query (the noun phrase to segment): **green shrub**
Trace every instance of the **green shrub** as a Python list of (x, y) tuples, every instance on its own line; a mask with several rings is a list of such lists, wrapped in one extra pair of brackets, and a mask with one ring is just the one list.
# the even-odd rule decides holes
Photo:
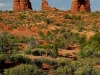
[(42, 68), (42, 61), (39, 59), (34, 59), (33, 61), (33, 65), (34, 63), (38, 68)]
[(45, 36), (45, 39), (49, 41), (50, 40), (52, 40), (52, 36), (53, 37), (50, 31), (48, 31)]
[(41, 56), (44, 52), (45, 51), (39, 50), (35, 49), (37, 50), (32, 50), (32, 54), (35, 56)]
[(83, 57), (100, 57), (100, 33), (97, 33), (89, 39), (89, 41), (81, 45), (80, 50), (81, 48), (80, 52), (80, 56)]
[(81, 67), (75, 71), (75, 75), (99, 75), (100, 73), (100, 71), (99, 73), (100, 69), (93, 68), (93, 66), (85, 65)]
[(57, 34), (59, 31), (59, 29), (55, 29), (54, 31), (53, 29), (54, 34)]
[(50, 24), (54, 22), (52, 20), (47, 18), (46, 21), (47, 24)]
[(65, 14), (64, 17), (64, 19), (71, 19), (71, 16), (67, 14)]
[(72, 19), (75, 20), (81, 20), (82, 19), (81, 16), (72, 15)]
[(4, 21), (3, 20), (0, 16), (0, 21)]
[(67, 59), (70, 55), (70, 53), (67, 53), (64, 55)]
[[(3, 30), (0, 34), (0, 52), (3, 53), (11, 53), (15, 50), (18, 51), (19, 50), (18, 46), (20, 45), (18, 44), (15, 42), (14, 43), (15, 39), (11, 38), (10, 37), (8, 33), (4, 31)], [(13, 39), (13, 40), (12, 41), (12, 39)]]
[(56, 58), (58, 55), (58, 49), (57, 44), (53, 44), (52, 47), (52, 57)]
[(20, 63), (27, 64), (31, 62), (31, 60), (29, 58), (22, 55), (13, 55), (10, 57), (10, 61), (14, 63)]
[(35, 48), (37, 44), (35, 39), (33, 37), (29, 37), (27, 41), (29, 47), (34, 48)]
[(21, 14), (17, 17), (20, 19), (25, 19), (26, 16), (23, 14)]
[(82, 32), (84, 29), (85, 28), (81, 25), (80, 24), (77, 28), (79, 32)]
[(43, 72), (40, 68), (39, 70), (36, 66), (32, 65), (30, 65), (22, 64), (18, 66), (13, 68), (7, 69), (5, 69), (4, 74), (5, 75), (46, 75), (45, 72)]
[(45, 36), (43, 32), (41, 31), (38, 32), (38, 33), (41, 38), (41, 39), (45, 39)]
[(59, 31), (61, 34), (65, 32), (67, 30), (65, 28), (61, 28), (60, 30), (59, 28)]
[(59, 67), (58, 69), (57, 67), (56, 74), (57, 75), (66, 75), (66, 71), (63, 67)]
[(59, 23), (55, 23), (56, 26), (61, 26), (63, 24)]

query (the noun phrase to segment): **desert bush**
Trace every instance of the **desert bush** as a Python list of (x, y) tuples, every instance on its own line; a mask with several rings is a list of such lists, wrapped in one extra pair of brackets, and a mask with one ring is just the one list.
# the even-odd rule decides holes
[(77, 20), (82, 20), (81, 16), (77, 16)]
[(56, 29), (52, 31), (54, 32), (52, 33), (57, 34), (59, 31), (59, 29)]
[(52, 50), (51, 48), (52, 52), (51, 56), (55, 58), (58, 56), (58, 49), (57, 44), (53, 44), (52, 46)]
[(33, 49), (31, 53), (33, 54), (31, 55), (37, 56), (41, 56), (44, 52), (44, 51), (36, 49), (34, 51)]
[(3, 20), (0, 16), (0, 21), (4, 21)]
[(35, 39), (33, 37), (29, 37), (27, 41), (29, 47), (34, 48), (35, 48), (37, 44)]
[(81, 36), (80, 37), (78, 33), (66, 32), (68, 33), (64, 34), (64, 36), (67, 40), (69, 44), (75, 44), (73, 43), (79, 44), (84, 43), (86, 39), (87, 38), (83, 35)]
[(12, 39), (10, 38), (8, 33), (4, 31), (3, 30), (0, 34), (0, 52), (7, 53), (12, 53), (14, 49), (15, 50), (18, 51), (19, 50), (18, 45), (20, 45), (16, 43), (10, 40)]
[(66, 30), (65, 28), (61, 28), (60, 30), (59, 28), (59, 31), (61, 34), (67, 31)]
[(55, 65), (56, 67), (57, 61), (52, 59), (53, 60), (46, 58), (41, 58), (37, 60), (41, 61), (41, 63), (47, 64), (54, 67)]
[(72, 15), (72, 19), (75, 20), (81, 20), (81, 16)]
[(86, 62), (95, 66), (96, 65), (100, 65), (100, 61), (98, 57), (92, 57), (94, 58), (86, 57), (88, 58), (84, 58)]
[(41, 39), (45, 39), (45, 36), (43, 32), (41, 31), (39, 31), (38, 34), (40, 35)]
[(83, 57), (100, 57), (100, 49), (99, 51), (100, 47), (100, 33), (96, 33), (95, 35), (90, 38), (88, 42), (82, 44), (80, 48), (81, 49), (80, 52), (80, 56)]
[(21, 63), (26, 64), (31, 63), (31, 60), (29, 58), (22, 55), (20, 55), (16, 54), (18, 55), (11, 55), (10, 57), (10, 61), (14, 63)]
[(100, 55), (100, 49), (99, 51), (100, 47), (100, 46), (98, 42), (97, 41), (93, 41), (91, 44), (87, 43), (82, 49), (81, 47), (80, 56), (83, 57), (99, 57)]
[(19, 14), (18, 19), (25, 19), (26, 16), (23, 14)]
[(19, 37), (17, 41), (19, 42), (17, 43), (26, 43), (31, 39), (24, 36), (20, 36), (22, 37)]
[(48, 24), (54, 23), (53, 22), (51, 19), (47, 18), (46, 21), (47, 25)]
[(53, 35), (52, 35), (50, 31), (48, 31), (45, 36), (45, 39), (49, 41), (52, 40)]
[(59, 67), (55, 70), (50, 71), (51, 74), (54, 75), (63, 75), (72, 74), (72, 71), (70, 67), (66, 66), (64, 67)]
[(93, 24), (91, 30), (95, 32), (98, 32), (99, 31), (99, 27), (95, 24)]
[(95, 13), (91, 13), (90, 16), (93, 18), (98, 18), (99, 17), (97, 13), (93, 12)]
[(8, 11), (10, 14), (14, 12), (10, 10)]
[(99, 75), (100, 73), (99, 71), (100, 69), (93, 68), (93, 66), (85, 65), (81, 67), (75, 71), (75, 75)]
[(61, 26), (63, 24), (59, 23), (55, 23), (56, 26)]
[(46, 58), (42, 58), (39, 60), (43, 63), (50, 65), (51, 64), (51, 60)]
[(55, 38), (54, 41), (55, 45), (56, 44), (58, 48), (65, 48), (67, 44), (66, 39), (62, 37), (63, 38)]
[(35, 64), (38, 68), (42, 68), (42, 61), (39, 59), (35, 59), (31, 61), (34, 62), (30, 64)]
[(66, 71), (63, 67), (59, 67), (58, 69), (57, 67), (56, 74), (54, 75), (66, 75)]
[(78, 60), (78, 59), (75, 55), (73, 58), (74, 61)]
[(40, 69), (39, 69), (34, 65), (30, 65), (22, 64), (18, 66), (13, 68), (7, 69), (4, 71), (4, 75), (46, 75), (45, 72), (44, 72)]
[(64, 17), (64, 19), (71, 19), (71, 16), (67, 14), (65, 14)]
[(82, 32), (84, 29), (85, 28), (81, 25), (80, 24), (77, 28), (79, 32)]
[(67, 59), (70, 55), (70, 53), (67, 53), (64, 55)]
[(68, 66), (71, 64), (71, 60), (67, 59), (60, 59), (62, 60), (58, 60), (57, 63), (57, 67), (61, 67)]
[(69, 22), (69, 24), (74, 25), (76, 22), (73, 20)]
[(27, 46), (25, 50), (25, 54), (30, 54), (28, 55), (32, 54), (31, 50), (32, 52), (32, 48), (29, 46)]

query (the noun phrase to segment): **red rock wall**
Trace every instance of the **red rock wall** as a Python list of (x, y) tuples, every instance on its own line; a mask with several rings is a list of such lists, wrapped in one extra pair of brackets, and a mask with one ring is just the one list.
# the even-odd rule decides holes
[(72, 12), (81, 11), (85, 11), (90, 12), (91, 11), (90, 6), (90, 1), (88, 0), (72, 0), (72, 4), (71, 9)]
[(30, 0), (13, 0), (13, 9), (14, 11), (23, 10), (28, 10), (28, 9), (32, 10), (32, 8)]

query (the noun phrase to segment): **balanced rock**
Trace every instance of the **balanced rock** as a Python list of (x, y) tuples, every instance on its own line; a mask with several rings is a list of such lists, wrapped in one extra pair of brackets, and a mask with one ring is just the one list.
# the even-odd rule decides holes
[(41, 10), (51, 10), (51, 8), (46, 0), (42, 0)]
[(14, 11), (23, 10), (32, 10), (32, 8), (30, 0), (13, 0), (13, 9)]
[(72, 4), (71, 9), (72, 12), (81, 11), (85, 11), (90, 12), (91, 11), (90, 4), (90, 0), (72, 0)]

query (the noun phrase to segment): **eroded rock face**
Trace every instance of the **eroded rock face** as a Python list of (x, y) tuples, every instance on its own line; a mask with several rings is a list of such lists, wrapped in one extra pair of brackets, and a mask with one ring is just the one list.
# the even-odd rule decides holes
[(51, 8), (46, 0), (42, 0), (41, 10), (51, 10)]
[(72, 0), (72, 4), (71, 9), (72, 12), (81, 11), (85, 11), (90, 12), (91, 11), (90, 6), (90, 0)]
[(30, 0), (13, 0), (13, 11), (24, 10), (32, 10), (32, 8)]

